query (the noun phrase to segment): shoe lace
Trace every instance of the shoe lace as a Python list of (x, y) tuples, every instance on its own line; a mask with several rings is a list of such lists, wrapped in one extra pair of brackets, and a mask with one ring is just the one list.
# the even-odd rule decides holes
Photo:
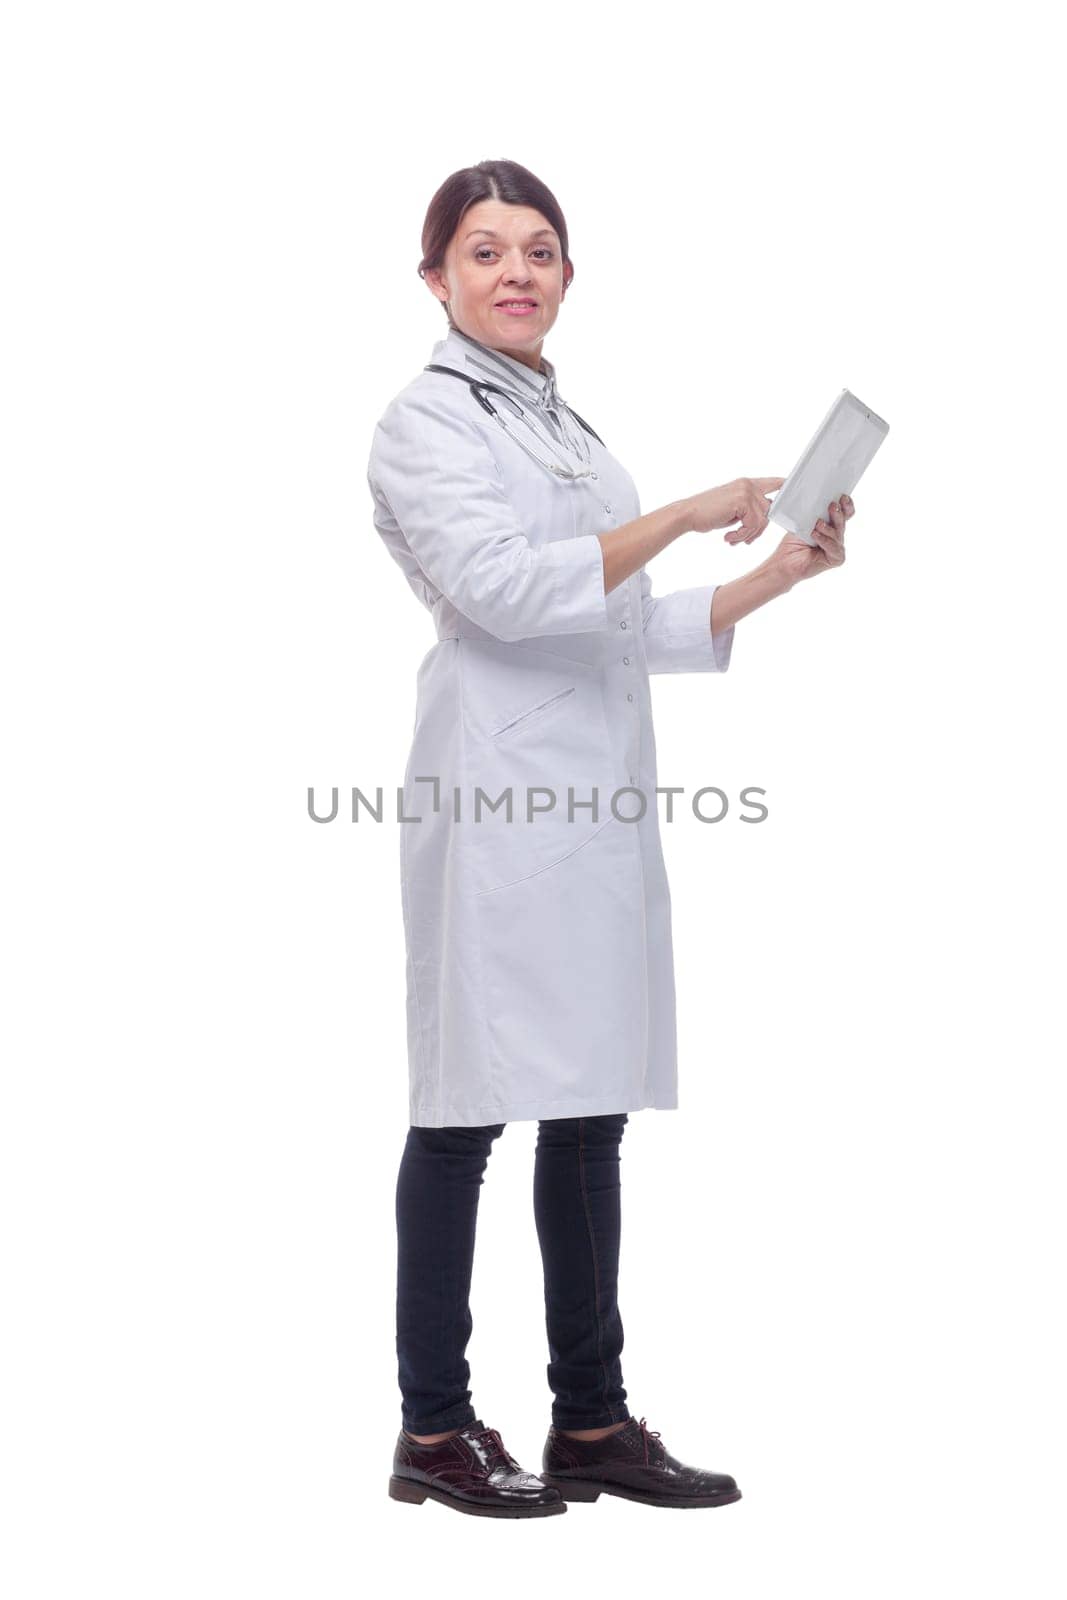
[(486, 1427), (473, 1435), (487, 1450), (487, 1469), (491, 1469), (498, 1457), (507, 1466), (514, 1464), (498, 1430), (491, 1427)]
[(661, 1433), (657, 1430), (649, 1430), (646, 1425), (646, 1419), (642, 1416), (639, 1420), (639, 1426), (643, 1440), (644, 1448), (644, 1455), (645, 1465), (649, 1464), (649, 1438), (655, 1438), (662, 1448)]

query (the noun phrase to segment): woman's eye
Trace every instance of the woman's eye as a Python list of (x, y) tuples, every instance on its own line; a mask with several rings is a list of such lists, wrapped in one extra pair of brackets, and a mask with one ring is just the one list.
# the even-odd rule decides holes
[[(492, 247), (477, 247), (475, 254), (477, 259), (486, 259), (486, 255), (493, 255)], [(538, 247), (534, 254), (538, 254), (544, 259), (552, 259), (553, 252), (550, 247)]]

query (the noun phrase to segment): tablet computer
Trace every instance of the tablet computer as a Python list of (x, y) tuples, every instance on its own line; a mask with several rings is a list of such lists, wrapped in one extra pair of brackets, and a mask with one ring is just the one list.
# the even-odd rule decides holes
[(819, 519), (827, 519), (829, 503), (853, 491), (890, 429), (888, 424), (846, 388), (840, 393), (770, 505), (769, 518), (808, 545), (816, 544), (810, 533)]

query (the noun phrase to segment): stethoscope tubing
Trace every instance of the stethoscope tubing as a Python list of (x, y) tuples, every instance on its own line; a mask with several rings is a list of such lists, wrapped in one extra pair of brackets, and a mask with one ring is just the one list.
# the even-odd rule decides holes
[[(584, 475), (570, 473), (535, 455), (506, 423), (483, 391), (499, 394), (513, 405), (518, 405), (515, 396), (499, 386), (483, 380), (472, 380), (469, 374), (440, 364), (429, 363), (424, 370), (446, 373), (467, 382), (472, 394), (482, 408), (539, 464), (557, 476), (572, 477)], [(571, 407), (565, 407), (585, 431), (603, 446), (603, 441), (591, 426)], [(531, 426), (520, 405), (519, 410), (527, 427), (536, 432)]]

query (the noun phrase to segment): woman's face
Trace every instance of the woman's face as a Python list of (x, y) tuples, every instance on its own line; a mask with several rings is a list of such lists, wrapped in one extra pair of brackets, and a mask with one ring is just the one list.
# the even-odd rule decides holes
[[(452, 320), (462, 331), (490, 347), (505, 351), (537, 368), (542, 340), (555, 321), (572, 269), (564, 267), (559, 236), (538, 210), (487, 199), (469, 207), (448, 247), (442, 269), (427, 269), (425, 277), (436, 297), (449, 305)], [(534, 301), (533, 308), (517, 313), (500, 304), (507, 301)]]

